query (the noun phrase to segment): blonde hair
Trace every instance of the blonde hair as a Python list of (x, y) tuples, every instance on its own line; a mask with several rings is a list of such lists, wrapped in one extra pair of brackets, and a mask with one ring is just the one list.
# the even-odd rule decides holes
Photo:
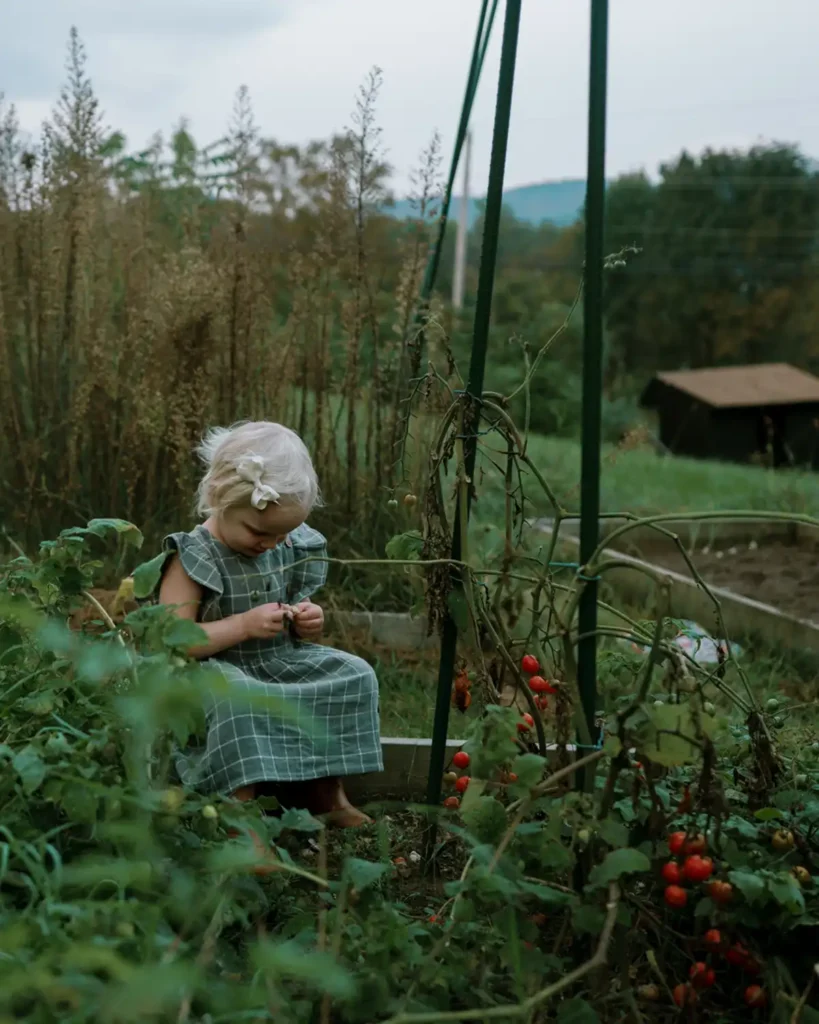
[[(258, 508), (264, 508), (268, 502), (300, 506), (308, 512), (321, 501), (317, 477), (309, 452), (301, 439), (295, 432), (280, 424), (264, 421), (239, 423), (229, 428), (217, 427), (210, 429), (196, 450), (207, 468), (198, 488), (197, 510), (201, 515), (217, 514), (233, 507), (252, 504)], [(256, 469), (255, 484), (244, 469), (249, 461)], [(261, 493), (262, 501), (257, 504), (257, 496)]]

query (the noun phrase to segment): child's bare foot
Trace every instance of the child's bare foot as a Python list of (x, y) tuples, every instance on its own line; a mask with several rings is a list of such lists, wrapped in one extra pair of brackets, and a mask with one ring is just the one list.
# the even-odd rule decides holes
[(315, 781), (318, 804), (316, 811), (325, 821), (329, 826), (342, 828), (357, 827), (372, 823), (372, 819), (353, 805), (348, 798), (341, 779), (337, 777), (331, 777)]
[(253, 785), (248, 785), (238, 788), (232, 795), (234, 799), (240, 802), (247, 802), (255, 799), (256, 793), (256, 787)]
[(322, 816), (323, 819), (328, 826), (336, 828), (354, 828), (369, 824), (372, 824), (373, 819), (351, 804), (346, 808), (332, 811)]

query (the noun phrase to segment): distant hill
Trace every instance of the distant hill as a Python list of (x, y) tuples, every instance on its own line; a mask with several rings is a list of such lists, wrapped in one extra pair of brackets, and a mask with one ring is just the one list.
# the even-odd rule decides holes
[[(504, 193), (504, 205), (510, 209), (518, 219), (536, 225), (548, 221), (562, 227), (572, 223), (581, 215), (585, 197), (585, 181), (569, 179), (513, 188)], [(386, 211), (400, 220), (413, 216), (413, 209), (408, 199), (397, 201), (395, 206)], [(478, 219), (482, 199), (472, 198), (469, 204), (469, 227)], [(453, 197), (449, 216), (456, 220), (460, 209), (460, 197)]]

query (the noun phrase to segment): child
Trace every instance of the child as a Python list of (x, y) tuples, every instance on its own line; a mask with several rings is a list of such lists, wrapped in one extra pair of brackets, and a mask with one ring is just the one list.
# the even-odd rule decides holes
[[(208, 713), (207, 747), (198, 755), (179, 758), (180, 776), (185, 783), (251, 800), (263, 783), (273, 783), (283, 802), (328, 815), (329, 822), (343, 827), (359, 825), (370, 820), (350, 803), (343, 786), (343, 776), (383, 770), (379, 731), (377, 682), (371, 666), (358, 657), (314, 643), (322, 635), (324, 614), (310, 598), (326, 582), (327, 562), (302, 560), (326, 557), (326, 539), (304, 522), (320, 498), (316, 474), (306, 447), (296, 433), (276, 423), (254, 422), (211, 430), (198, 450), (207, 468), (199, 488), (199, 512), (208, 518), (191, 532), (170, 534), (162, 545), (169, 554), (158, 592), (161, 603), (176, 606), (176, 614), (198, 621), (208, 635), (208, 643), (190, 653), (221, 669), (235, 695), (216, 698)], [(279, 697), (286, 705), (282, 717), (241, 698), (258, 694)]]

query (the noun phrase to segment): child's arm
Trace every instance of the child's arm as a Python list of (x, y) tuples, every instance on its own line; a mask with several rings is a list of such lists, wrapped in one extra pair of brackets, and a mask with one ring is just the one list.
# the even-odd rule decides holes
[[(280, 604), (265, 604), (244, 613), (240, 613), (217, 621), (198, 624), (209, 636), (209, 643), (188, 650), (189, 655), (201, 661), (251, 638), (263, 639), (278, 635), (284, 628), (285, 611)], [(173, 605), (176, 614), (182, 618), (196, 620), (203, 594), (203, 588), (188, 576), (176, 555), (170, 562), (163, 577), (159, 592), (159, 599), (162, 604)]]

